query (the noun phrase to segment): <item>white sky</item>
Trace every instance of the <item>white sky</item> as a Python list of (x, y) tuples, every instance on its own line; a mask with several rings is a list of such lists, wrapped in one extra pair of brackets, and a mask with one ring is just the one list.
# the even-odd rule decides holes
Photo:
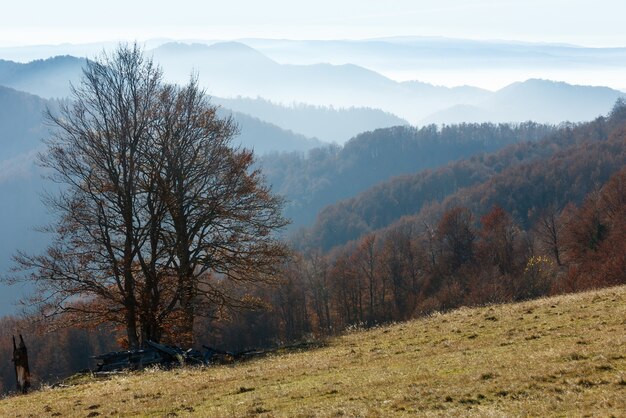
[(100, 41), (135, 40), (143, 41), (156, 38), (191, 39), (232, 39), (248, 37), (303, 39), (358, 39), (389, 36), (437, 36), (476, 39), (500, 39), (539, 42), (569, 43), (587, 46), (626, 46), (626, 0), (345, 0), (317, 0), (304, 2), (295, 0), (152, 0), (148, 1), (116, 0), (95, 1), (83, 0), (9, 0), (3, 2), (0, 11), (0, 46), (17, 46), (38, 44), (83, 43)]

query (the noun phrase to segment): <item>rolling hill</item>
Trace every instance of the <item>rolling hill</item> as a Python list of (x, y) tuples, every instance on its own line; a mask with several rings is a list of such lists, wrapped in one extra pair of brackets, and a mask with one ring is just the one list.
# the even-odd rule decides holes
[(259, 156), (270, 153), (283, 152), (305, 152), (324, 145), (325, 143), (315, 138), (309, 138), (303, 135), (282, 128), (253, 116), (244, 113), (231, 111), (225, 108), (219, 113), (223, 116), (231, 115), (237, 124), (240, 130), (239, 134), (233, 142), (249, 149), (253, 149), (256, 155)]
[(31, 61), (27, 63), (18, 63), (10, 61), (0, 60), (0, 85), (9, 87), (36, 95), (45, 98), (64, 98), (68, 96), (69, 92), (69, 83), (77, 83), (81, 75), (84, 63), (84, 59), (70, 56), (57, 56), (48, 59)]

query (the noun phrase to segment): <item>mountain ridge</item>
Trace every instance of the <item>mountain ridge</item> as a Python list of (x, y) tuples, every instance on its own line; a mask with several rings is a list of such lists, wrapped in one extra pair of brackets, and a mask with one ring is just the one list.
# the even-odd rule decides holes
[[(625, 95), (619, 91), (602, 87), (589, 87), (531, 79), (510, 84), (495, 92), (469, 86), (449, 87), (439, 86), (419, 81), (398, 82), (368, 68), (351, 63), (340, 64), (318, 63), (309, 65), (281, 64), (256, 49), (240, 42), (223, 42), (210, 45), (198, 44), (168, 43), (149, 51), (163, 68), (168, 80), (185, 83), (194, 71), (210, 95), (218, 97), (262, 97), (268, 100), (281, 103), (299, 102), (320, 106), (376, 108), (397, 115), (413, 124), (433, 123), (481, 122), (487, 120), (498, 122), (519, 122), (538, 119), (550, 123), (590, 120), (609, 111), (616, 98)], [(0, 60), (0, 83), (44, 97), (63, 97), (69, 93), (69, 82), (78, 80), (83, 59), (67, 56), (23, 64)], [(537, 105), (543, 102), (550, 102), (554, 111), (548, 112)], [(458, 109), (471, 109), (471, 120), (463, 120), (463, 113)], [(539, 81), (543, 83), (538, 92), (534, 84)], [(594, 98), (588, 104), (584, 98), (590, 95)], [(574, 96), (576, 107), (571, 101)]]

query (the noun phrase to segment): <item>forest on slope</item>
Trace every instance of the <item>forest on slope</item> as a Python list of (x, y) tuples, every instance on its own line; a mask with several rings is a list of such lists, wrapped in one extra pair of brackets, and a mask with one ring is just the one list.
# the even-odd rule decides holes
[(610, 115), (579, 126), (563, 128), (552, 137), (554, 152), (512, 165), (482, 182), (453, 192), (417, 210), (415, 215), (402, 217), (384, 228), (371, 231), (330, 251), (307, 247), (286, 273), (288, 287), (278, 290), (279, 311), (284, 312), (284, 327), (294, 336), (305, 330), (322, 332), (360, 323), (372, 324), (409, 318), (436, 310), (448, 310), (459, 306), (522, 300), (547, 295), (626, 283), (626, 104), (618, 102)]
[(294, 228), (312, 223), (319, 210), (328, 205), (354, 195), (394, 176), (412, 173), (429, 168), (436, 168), (450, 162), (484, 152), (491, 152), (515, 143), (540, 140), (555, 130), (553, 126), (528, 122), (520, 124), (467, 124), (438, 126), (430, 125), (420, 128), (403, 126), (381, 129), (363, 133), (348, 141), (343, 147), (331, 146), (310, 150), (307, 154), (293, 153), (270, 154), (261, 157), (258, 162), (274, 191), (284, 196), (288, 200), (285, 215), (292, 220)]
[(474, 208), (479, 213), (484, 213), (493, 205), (499, 205), (510, 211), (525, 227), (536, 219), (538, 209), (547, 203), (561, 208), (568, 202), (579, 203), (592, 188), (604, 183), (612, 173), (624, 163), (618, 132), (623, 105), (619, 101), (609, 117), (578, 125), (565, 125), (539, 141), (526, 141), (511, 145), (493, 153), (481, 153), (434, 170), (428, 170), (389, 179), (353, 197), (328, 206), (319, 212), (315, 225), (303, 233), (303, 245), (325, 249), (344, 244), (366, 233), (388, 226), (402, 217), (415, 215), (426, 209), (432, 213), (438, 205), (450, 206), (454, 203)]
[[(354, 240), (330, 250), (300, 243), (301, 250), (284, 268), (279, 287), (258, 293), (273, 307), (269, 311), (234, 315), (229, 326), (213, 325), (224, 331), (209, 338), (212, 344), (241, 347), (272, 343), (272, 335), (281, 340), (297, 339), (307, 335), (331, 334), (358, 324), (375, 324), (412, 318), (437, 310), (448, 310), (459, 306), (513, 301), (626, 283), (626, 223), (626, 104), (618, 102), (610, 115), (585, 124), (564, 126), (543, 141), (512, 145), (501, 152), (483, 157), (491, 168), (484, 180), (464, 188), (452, 188), (449, 195), (441, 195), (422, 208), (416, 207), (414, 216), (403, 216), (381, 229), (373, 229)], [(470, 169), (461, 176), (471, 176)]]

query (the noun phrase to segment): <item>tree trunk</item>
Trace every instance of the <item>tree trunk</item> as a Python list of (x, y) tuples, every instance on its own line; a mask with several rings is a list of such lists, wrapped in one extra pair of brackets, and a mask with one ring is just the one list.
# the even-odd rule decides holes
[(127, 299), (126, 308), (126, 326), (128, 343), (129, 349), (135, 349), (140, 347), (140, 344), (138, 334), (136, 315), (136, 308), (133, 302), (129, 302)]
[(195, 303), (195, 287), (193, 282), (194, 278), (192, 274), (190, 274), (184, 279), (184, 283), (182, 284), (181, 301), (180, 299), (181, 304), (182, 316), (180, 326), (180, 332), (179, 337), (180, 345), (184, 347), (192, 347), (194, 342), (193, 333), (194, 323), (196, 314)]

